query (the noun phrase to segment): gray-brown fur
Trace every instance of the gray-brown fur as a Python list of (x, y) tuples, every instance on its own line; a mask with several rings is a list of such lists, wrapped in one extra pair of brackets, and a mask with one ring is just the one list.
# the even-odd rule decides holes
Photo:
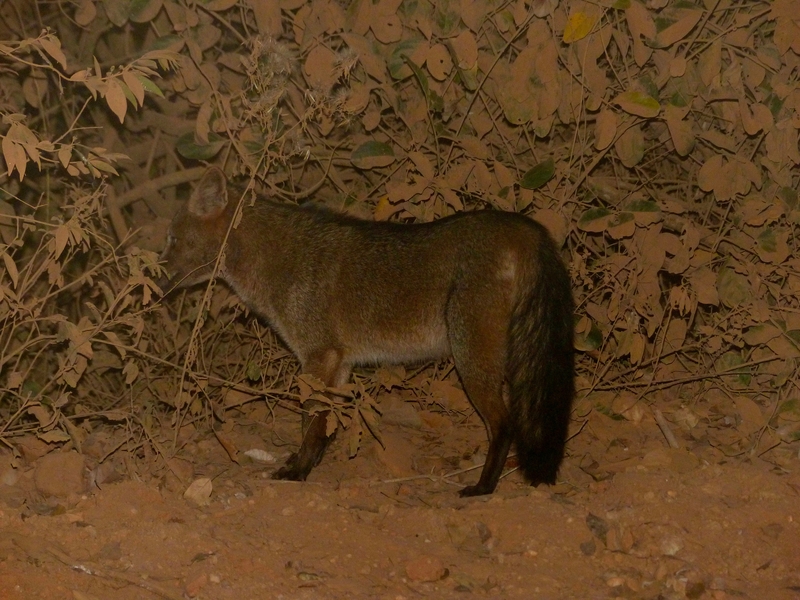
[[(490, 444), (486, 463), (478, 484), (464, 489), (462, 495), (490, 494), (495, 489), (512, 440), (516, 443), (523, 472), (534, 483), (552, 483), (563, 456), (573, 391), (572, 300), (568, 275), (548, 234), (539, 224), (519, 215), (494, 211), (463, 213), (431, 223), (410, 225), (362, 221), (317, 208), (280, 205), (259, 199), (254, 207), (245, 207), (239, 227), (231, 229), (219, 275), (253, 311), (266, 320), (300, 359), (303, 369), (332, 387), (347, 382), (353, 365), (369, 363), (410, 363), (452, 355), (467, 395), (486, 423)], [(236, 207), (229, 200), (224, 174), (210, 168), (187, 204), (175, 218), (164, 258), (171, 277), (168, 288), (207, 281)], [(290, 479), (304, 479), (321, 458), (327, 443), (324, 415), (319, 415), (308, 424), (300, 450), (275, 476)], [(502, 401), (503, 380), (509, 381), (509, 407)]]

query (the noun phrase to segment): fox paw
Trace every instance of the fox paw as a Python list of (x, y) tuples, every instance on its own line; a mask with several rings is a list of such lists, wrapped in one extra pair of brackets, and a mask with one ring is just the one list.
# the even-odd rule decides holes
[(309, 470), (302, 469), (297, 464), (298, 455), (294, 452), (287, 460), (285, 465), (272, 474), (271, 478), (277, 480), (302, 481), (306, 480)]
[(472, 497), (491, 494), (494, 490), (494, 487), (488, 488), (479, 484), (464, 487), (459, 493), (459, 497)]

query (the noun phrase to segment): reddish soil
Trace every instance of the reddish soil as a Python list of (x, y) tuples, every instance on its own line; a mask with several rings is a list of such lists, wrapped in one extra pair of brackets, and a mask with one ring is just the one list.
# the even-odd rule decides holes
[[(479, 463), (486, 435), (474, 414), (458, 427), (451, 418), (405, 405), (385, 410), (382, 430), (385, 449), (366, 437), (356, 459), (346, 459), (344, 435), (338, 439), (307, 483), (275, 482), (268, 478), (274, 466), (248, 461), (233, 463), (213, 434), (194, 432), (168, 470), (159, 456), (149, 458), (157, 475), (137, 481), (130, 473), (119, 482), (60, 498), (46, 496), (40, 489), (66, 478), (66, 467), (49, 476), (40, 459), (9, 468), (10, 455), (0, 468), (0, 596), (3, 600), (201, 598), (207, 599), (464, 598), (472, 595), (530, 599), (613, 598), (800, 599), (800, 466), (796, 444), (769, 454), (770, 460), (748, 456), (726, 457), (702, 436), (700, 440), (676, 430), (682, 449), (670, 449), (652, 418), (618, 422), (594, 412), (570, 443), (559, 486), (532, 488), (514, 472), (502, 480), (495, 495), (474, 499), (458, 498), (459, 485), (477, 478), (477, 469), (447, 478), (443, 476)], [(225, 433), (226, 442), (240, 449), (259, 448), (275, 454), (279, 464), (290, 450), (264, 440), (297, 439), (296, 417), (287, 414), (273, 426), (242, 419)], [(183, 496), (191, 480), (209, 477), (213, 486), (208, 504), (199, 505)]]

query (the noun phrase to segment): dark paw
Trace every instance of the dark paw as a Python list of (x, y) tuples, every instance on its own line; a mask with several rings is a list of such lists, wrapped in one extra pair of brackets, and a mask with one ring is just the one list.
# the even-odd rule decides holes
[(485, 486), (481, 486), (480, 484), (475, 484), (477, 485), (468, 486), (462, 489), (459, 493), (459, 497), (472, 497), (491, 494), (494, 490), (494, 487), (489, 488)]
[(272, 474), (271, 478), (276, 480), (305, 481), (308, 475), (309, 470), (299, 468), (297, 464), (297, 454), (293, 453), (287, 460), (285, 465)]

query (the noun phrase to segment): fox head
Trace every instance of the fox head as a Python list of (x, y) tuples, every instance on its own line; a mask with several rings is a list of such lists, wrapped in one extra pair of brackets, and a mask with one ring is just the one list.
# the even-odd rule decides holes
[(229, 227), (228, 195), (225, 176), (218, 168), (212, 167), (207, 170), (187, 202), (174, 217), (168, 231), (167, 244), (160, 257), (168, 277), (158, 283), (165, 293), (174, 289), (189, 286), (206, 281), (211, 278), (217, 258)]

